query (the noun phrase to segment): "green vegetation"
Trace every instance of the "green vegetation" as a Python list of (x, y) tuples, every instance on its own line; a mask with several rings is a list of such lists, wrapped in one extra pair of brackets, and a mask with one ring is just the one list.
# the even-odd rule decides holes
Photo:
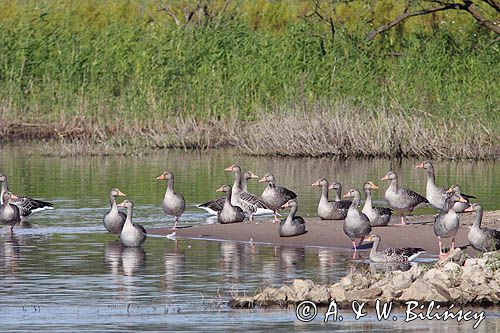
[[(423, 114), (450, 122), (476, 122), (476, 131), (490, 131), (487, 153), (480, 156), (450, 153), (448, 157), (487, 157), (492, 155), (498, 140), (500, 88), (499, 46), (494, 33), (480, 26), (466, 13), (455, 11), (412, 18), (370, 42), (366, 40), (367, 32), (395, 18), (404, 8), (405, 1), (383, 1), (323, 2), (314, 15), (314, 1), (202, 1), (198, 11), (195, 1), (168, 1), (169, 7), (153, 1), (68, 1), (0, 1), (0, 133), (4, 141), (23, 139), (56, 139), (62, 142), (105, 143), (113, 147), (132, 145), (136, 147), (206, 147), (235, 142), (234, 131), (240, 131), (236, 119), (252, 123), (264, 113), (273, 112), (287, 113), (290, 105), (300, 105), (302, 112), (314, 114), (316, 104), (328, 105), (340, 103), (368, 117), (372, 114), (383, 116), (392, 112), (418, 118)], [(335, 34), (327, 20), (321, 20), (331, 16)], [(184, 16), (190, 9), (193, 18)]]

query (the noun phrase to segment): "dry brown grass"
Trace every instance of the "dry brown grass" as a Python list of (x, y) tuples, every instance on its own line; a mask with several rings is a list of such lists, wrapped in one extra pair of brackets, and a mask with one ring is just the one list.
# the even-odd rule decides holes
[(255, 155), (271, 155), (301, 157), (337, 156), (341, 158), (354, 157), (423, 157), (449, 159), (497, 159), (500, 142), (495, 124), (483, 124), (476, 119), (455, 118), (451, 119), (441, 119), (421, 111), (405, 112), (397, 107), (376, 112), (343, 104), (332, 106), (321, 105), (292, 107), (259, 112), (253, 121), (244, 122), (231, 119), (198, 120), (193, 118), (134, 120), (119, 117), (111, 121), (101, 122), (79, 116), (69, 119), (61, 119), (54, 121), (34, 121), (23, 123), (4, 116), (0, 118), (0, 143), (18, 143), (45, 142), (39, 149), (44, 154), (60, 156), (83, 155), (140, 154), (156, 149), (178, 148), (187, 149), (208, 149), (226, 146), (234, 146), (244, 153)]
[(269, 113), (261, 112), (253, 123), (249, 124), (239, 136), (240, 147), (247, 153), (258, 155), (308, 156), (315, 157), (323, 156), (356, 157), (404, 157), (411, 156), (449, 159), (460, 158), (485, 159), (495, 158), (495, 151), (500, 145), (499, 134), (494, 124), (489, 127), (474, 119), (455, 118), (451, 119), (441, 119), (421, 111), (405, 112), (396, 108), (375, 112), (361, 108), (356, 108), (343, 104), (338, 104), (332, 107), (318, 105), (304, 109), (274, 110)]

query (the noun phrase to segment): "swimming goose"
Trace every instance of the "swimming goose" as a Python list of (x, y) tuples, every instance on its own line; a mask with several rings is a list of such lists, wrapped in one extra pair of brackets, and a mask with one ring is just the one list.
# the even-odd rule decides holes
[(174, 192), (174, 174), (168, 171), (166, 171), (155, 179), (160, 180), (167, 180), (167, 187), (162, 204), (162, 208), (166, 215), (175, 216), (175, 222), (172, 230), (175, 230), (179, 220), (180, 216), (184, 213), (186, 206), (185, 200), (182, 194)]
[(147, 233), (145, 229), (142, 225), (132, 223), (132, 212), (134, 205), (132, 201), (128, 200), (124, 200), (124, 201), (116, 206), (123, 207), (127, 208), (127, 216), (124, 224), (122, 229), (120, 233), (120, 240), (123, 245), (128, 247), (132, 247), (141, 246), (145, 242), (147, 237)]
[(315, 182), (310, 186), (321, 186), (322, 190), (317, 212), (319, 217), (324, 220), (340, 220), (345, 219), (346, 216), (351, 203), (351, 201), (344, 200), (340, 200), (337, 194), (336, 196), (339, 200), (333, 201), (329, 201), (328, 198), (329, 183), (326, 179), (322, 178)]
[(126, 219), (126, 214), (118, 210), (116, 202), (116, 196), (125, 196), (125, 194), (118, 189), (114, 187), (109, 193), (110, 206), (111, 208), (109, 212), (104, 216), (103, 221), (104, 226), (107, 231), (114, 234), (120, 234)]
[(435, 174), (433, 166), (430, 161), (425, 161), (415, 166), (417, 168), (421, 168), (425, 170), (427, 174), (426, 195), (426, 199), (428, 200), (429, 204), (436, 208), (440, 210), (444, 208), (445, 198), (446, 189), (441, 187), (436, 186), (435, 181)]
[(217, 189), (216, 192), (224, 192), (227, 194), (224, 198), (225, 202), (223, 208), (218, 215), (218, 219), (219, 223), (223, 224), (232, 223), (242, 222), (245, 218), (245, 214), (241, 208), (237, 206), (233, 206), (231, 203), (232, 194), (232, 190), (231, 186), (227, 185), (223, 185), (223, 186)]
[(4, 225), (9, 225), (11, 233), (13, 232), (13, 229), (16, 224), (21, 221), (19, 208), (15, 205), (10, 203), (11, 200), (15, 200), (18, 198), (9, 191), (5, 191), (2, 195), (2, 199), (3, 203), (0, 207), (0, 223)]
[(294, 192), (287, 189), (287, 188), (276, 185), (276, 181), (274, 175), (269, 173), (259, 180), (259, 182), (267, 182), (268, 184), (263, 192), (261, 196), (262, 200), (269, 208), (273, 210), (274, 216), (274, 222), (280, 222), (280, 220), (277, 216), (277, 210), (282, 208), (282, 205), (286, 204), (289, 200), (297, 198), (297, 196)]
[(245, 191), (241, 191), (241, 169), (238, 165), (233, 165), (225, 169), (225, 171), (229, 171), (235, 173), (235, 177), (237, 178), (239, 186), (233, 186), (232, 199), (231, 201), (232, 205), (241, 207), (245, 213), (249, 215), (249, 222), (253, 221), (253, 217), (259, 208), (264, 209), (269, 209), (265, 203), (259, 198), (253, 194)]
[(373, 182), (369, 181), (365, 183), (363, 187), (366, 199), (362, 212), (368, 217), (372, 226), (386, 226), (389, 222), (392, 215), (392, 209), (385, 207), (373, 207), (372, 204), (371, 190), (379, 189)]
[(292, 209), (286, 219), (281, 220), (279, 225), (278, 230), (280, 237), (288, 237), (301, 235), (306, 233), (307, 231), (305, 226), (305, 222), (303, 218), (295, 215), (298, 209), (298, 201), (294, 197), (280, 207), (282, 208), (286, 208), (290, 207)]
[(466, 202), (464, 199), (456, 194), (448, 193), (443, 209), (435, 219), (433, 227), (434, 233), (438, 237), (439, 241), (439, 256), (441, 257), (445, 256), (442, 250), (442, 238), (452, 238), (451, 247), (452, 251), (455, 247), (455, 237), (458, 231), (459, 227), (459, 219), (457, 214), (454, 210), (454, 205), (456, 201), (462, 202)]
[(469, 199), (475, 199), (476, 197), (474, 196), (461, 193), (461, 189), (460, 186), (455, 184), (450, 187), (447, 191), (447, 193), (454, 193), (460, 196), (466, 200), (468, 202), (456, 202), (454, 206), (454, 210), (458, 213), (462, 213), (466, 211), (466, 209), (470, 207), (470, 203)]
[[(19, 209), (21, 217), (27, 217), (32, 213), (44, 210), (53, 209), (53, 203), (46, 202), (20, 195), (15, 195), (16, 199), (12, 200), (11, 203), (16, 205)], [(0, 204), (3, 203), (2, 198), (5, 192), (9, 191), (8, 186), (8, 180), (6, 175), (0, 174), (0, 183), (2, 184), (1, 188), (0, 199)]]
[(357, 207), (359, 206), (360, 202), (360, 195), (359, 191), (355, 189), (352, 189), (343, 196), (345, 197), (354, 197), (353, 201), (348, 210), (347, 215), (344, 221), (343, 228), (344, 233), (351, 239), (354, 250), (353, 259), (356, 258), (357, 249), (355, 240), (359, 239), (358, 247), (359, 245), (360, 247), (365, 237), (371, 233), (372, 229), (370, 222), (367, 216), (363, 213), (358, 211)]
[(398, 185), (398, 179), (397, 174), (393, 171), (389, 171), (382, 179), (383, 181), (388, 180), (390, 181), (390, 185), (385, 193), (385, 198), (390, 205), (400, 211), (401, 217), (401, 224), (405, 225), (404, 211), (412, 212), (415, 207), (423, 203), (427, 203), (429, 201), (419, 194), (411, 190), (404, 188), (400, 188)]
[(468, 239), (471, 246), (478, 251), (485, 252), (495, 251), (500, 250), (500, 231), (495, 230), (487, 228), (481, 228), (481, 224), (482, 220), (483, 212), (482, 206), (474, 202), (471, 206), (464, 211), (469, 212), (476, 212), (476, 218), (468, 234)]
[(378, 250), (381, 239), (379, 235), (370, 235), (365, 241), (373, 241), (373, 245), (370, 254), (370, 259), (374, 262), (392, 263), (399, 262), (403, 263), (411, 261), (417, 257), (421, 254), (427, 252), (421, 248), (414, 248), (410, 247), (402, 248), (387, 248), (384, 250), (379, 252)]

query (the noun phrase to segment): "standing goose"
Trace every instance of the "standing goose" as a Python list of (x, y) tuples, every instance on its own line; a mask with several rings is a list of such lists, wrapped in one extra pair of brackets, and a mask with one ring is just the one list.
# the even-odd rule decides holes
[(459, 221), (457, 213), (454, 210), (454, 206), (455, 202), (466, 202), (463, 198), (455, 194), (448, 194), (443, 209), (435, 219), (434, 223), (433, 228), (435, 234), (438, 238), (439, 246), (439, 254), (440, 258), (446, 255), (442, 252), (442, 238), (452, 238), (451, 247), (452, 251), (455, 247), (455, 237), (458, 231), (459, 227)]
[(466, 211), (466, 209), (470, 207), (471, 205), (469, 201), (469, 199), (475, 199), (476, 197), (474, 196), (461, 193), (461, 189), (460, 186), (455, 184), (450, 187), (447, 191), (447, 193), (453, 193), (458, 195), (465, 199), (468, 202), (456, 202), (454, 206), (454, 210), (458, 213), (462, 213)]
[(483, 212), (481, 205), (474, 203), (464, 211), (469, 212), (476, 212), (476, 218), (468, 234), (468, 239), (471, 246), (478, 251), (485, 252), (495, 251), (500, 250), (500, 231), (495, 230), (486, 228), (481, 228), (481, 224), (482, 220)]
[[(18, 207), (22, 218), (23, 217), (28, 217), (31, 213), (40, 211), (44, 210), (53, 209), (53, 204), (51, 203), (35, 199), (20, 195), (16, 195), (16, 199), (10, 202)], [(6, 175), (0, 174), (0, 183), (2, 183), (0, 197), (0, 203), (2, 203), (3, 194), (8, 191), (9, 191), (8, 186), (8, 180)]]
[(166, 215), (175, 216), (175, 222), (172, 230), (175, 230), (180, 217), (184, 213), (186, 206), (185, 200), (182, 194), (174, 192), (174, 176), (170, 171), (166, 171), (155, 179), (160, 180), (167, 180), (167, 187), (162, 204), (162, 208)]
[(223, 224), (232, 223), (242, 222), (245, 218), (245, 214), (241, 208), (237, 206), (233, 206), (231, 203), (232, 193), (232, 188), (228, 185), (224, 185), (215, 191), (217, 192), (226, 192), (225, 200), (223, 208), (218, 215), (218, 219), (219, 223)]
[(109, 193), (110, 206), (111, 208), (109, 212), (104, 216), (103, 221), (104, 226), (107, 231), (114, 234), (120, 234), (126, 219), (127, 215), (124, 213), (118, 210), (116, 202), (116, 196), (127, 196), (117, 188), (113, 188)]
[(446, 189), (441, 187), (436, 186), (435, 181), (435, 174), (433, 166), (430, 161), (425, 161), (415, 166), (417, 168), (421, 168), (425, 170), (427, 174), (426, 194), (426, 198), (431, 205), (437, 209), (442, 210), (444, 206), (445, 202), (445, 197)]
[(348, 210), (351, 204), (351, 201), (343, 200), (341, 201), (336, 194), (336, 201), (329, 201), (328, 198), (329, 183), (326, 179), (322, 178), (311, 185), (314, 186), (321, 186), (322, 190), (317, 212), (319, 217), (324, 220), (341, 220), (346, 218)]
[(392, 263), (403, 263), (410, 262), (421, 254), (426, 252), (423, 248), (414, 248), (410, 247), (402, 248), (388, 248), (384, 250), (379, 252), (378, 250), (381, 239), (379, 235), (370, 235), (365, 241), (373, 241), (373, 245), (370, 254), (370, 258), (373, 262)]
[(400, 188), (398, 185), (398, 179), (397, 174), (393, 171), (389, 171), (381, 180), (390, 180), (390, 185), (385, 193), (385, 198), (389, 204), (395, 208), (400, 211), (401, 217), (401, 224), (405, 225), (404, 211), (412, 212), (414, 208), (420, 204), (424, 203), (428, 203), (428, 200), (419, 194), (411, 190), (404, 188)]
[(16, 224), (21, 221), (19, 208), (15, 205), (10, 203), (10, 200), (14, 199), (15, 200), (18, 198), (9, 191), (5, 191), (2, 195), (2, 199), (3, 203), (0, 207), (0, 223), (4, 225), (9, 225), (11, 233), (13, 232), (13, 229)]
[(231, 201), (232, 205), (241, 207), (245, 213), (249, 215), (249, 222), (253, 221), (253, 217), (259, 208), (269, 210), (269, 207), (259, 198), (253, 194), (242, 190), (241, 187), (241, 169), (238, 165), (233, 165), (225, 169), (227, 171), (233, 172), (238, 181), (239, 186), (233, 186), (232, 199)]
[(141, 246), (145, 241), (147, 237), (147, 233), (145, 229), (142, 225), (132, 223), (132, 213), (134, 205), (132, 201), (124, 200), (118, 207), (127, 207), (127, 216), (124, 224), (120, 234), (120, 240), (123, 245), (127, 247), (134, 247)]
[(286, 219), (281, 220), (278, 230), (280, 237), (288, 237), (301, 235), (306, 233), (307, 231), (305, 226), (305, 222), (303, 218), (295, 215), (298, 209), (298, 201), (294, 198), (288, 201), (287, 203), (283, 204), (281, 208), (285, 208), (289, 207), (292, 209)]
[[(225, 195), (216, 199), (207, 202), (202, 204), (197, 205), (197, 207), (203, 209), (212, 215), (218, 215), (221, 210), (223, 209), (225, 201)], [(247, 184), (248, 180), (253, 179), (258, 179), (259, 177), (250, 171), (246, 171), (241, 177), (241, 184), (238, 184), (238, 178), (235, 172), (235, 178), (233, 186), (233, 194), (236, 189), (237, 192), (242, 191), (247, 191)], [(272, 211), (264, 211), (259, 208), (255, 215), (268, 214)], [(229, 171), (226, 168), (225, 171)]]
[(362, 211), (369, 219), (372, 226), (387, 226), (389, 222), (392, 215), (392, 209), (385, 207), (373, 207), (372, 204), (371, 190), (379, 189), (373, 182), (369, 181), (363, 185), (364, 192), (366, 196), (366, 200)]
[(273, 210), (274, 216), (274, 222), (280, 222), (280, 220), (277, 216), (277, 210), (279, 209), (290, 200), (295, 198), (298, 196), (293, 192), (284, 187), (278, 186), (277, 187), (274, 175), (267, 173), (263, 178), (258, 181), (261, 182), (267, 182), (268, 184), (263, 192), (261, 196), (262, 200), (269, 208)]
[(360, 202), (360, 195), (359, 191), (355, 189), (352, 189), (343, 196), (345, 197), (354, 197), (352, 202), (347, 213), (347, 215), (344, 221), (343, 228), (344, 233), (351, 239), (354, 250), (353, 259), (357, 258), (356, 257), (357, 249), (355, 240), (359, 239), (358, 247), (361, 245), (365, 237), (371, 233), (372, 229), (370, 222), (367, 216), (363, 213), (358, 211), (357, 207), (359, 206)]

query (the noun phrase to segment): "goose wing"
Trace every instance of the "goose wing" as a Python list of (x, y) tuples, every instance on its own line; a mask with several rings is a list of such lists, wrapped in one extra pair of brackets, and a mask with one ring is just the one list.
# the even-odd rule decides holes
[(16, 197), (18, 198), (10, 201), (15, 204), (19, 209), (22, 216), (26, 216), (30, 215), (33, 211), (37, 211), (47, 209), (53, 209), (53, 204), (51, 203), (35, 199), (20, 195)]
[(202, 204), (198, 205), (198, 207), (204, 209), (208, 211), (218, 212), (222, 211), (224, 205), (225, 199), (225, 197), (222, 197), (215, 199)]

